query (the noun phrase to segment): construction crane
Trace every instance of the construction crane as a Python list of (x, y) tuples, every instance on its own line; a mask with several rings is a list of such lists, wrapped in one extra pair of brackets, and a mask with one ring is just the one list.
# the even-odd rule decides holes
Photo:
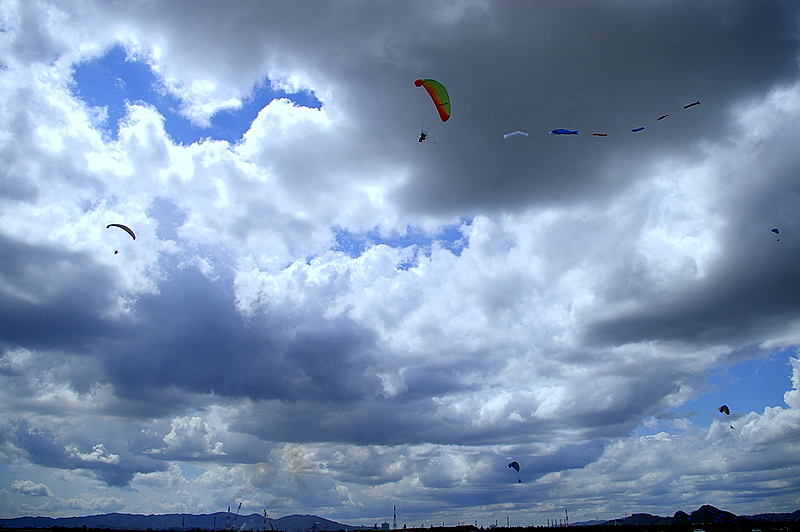
[(242, 502), (240, 502), (236, 511), (233, 522), (233, 527), (232, 527), (235, 532), (236, 529), (236, 522), (238, 518), (238, 514), (241, 508), (242, 504)]

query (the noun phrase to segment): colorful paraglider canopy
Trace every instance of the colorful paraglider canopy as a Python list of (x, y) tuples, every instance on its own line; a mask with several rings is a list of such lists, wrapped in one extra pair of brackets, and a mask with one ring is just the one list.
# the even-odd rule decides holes
[(771, 232), (776, 233), (774, 234), (779, 234), (779, 230), (777, 228), (773, 228), (772, 230), (771, 228)]
[(727, 415), (730, 415), (730, 411), (728, 406), (727, 405), (723, 405), (718, 408), (718, 411)]
[(548, 134), (553, 135), (578, 135), (580, 132), (577, 130), (573, 130), (557, 128), (553, 130)]
[(136, 237), (136, 236), (134, 232), (128, 227), (122, 224), (113, 223), (107, 225), (107, 229), (113, 227), (117, 227), (122, 229), (128, 233), (135, 241)]
[(518, 130), (517, 131), (511, 132), (503, 135), (503, 139), (507, 139), (513, 136), (521, 136), (528, 137), (530, 133)]
[(447, 91), (443, 85), (437, 81), (432, 79), (418, 79), (413, 83), (418, 87), (424, 87), (430, 96), (438, 112), (440, 117), (443, 122), (447, 121), (450, 117), (451, 112), (450, 99)]
[(642, 131), (646, 129), (644, 126), (640, 126), (642, 127), (639, 127), (631, 129), (632, 132), (637, 132)]
[(513, 469), (518, 472), (520, 471), (520, 467), (517, 461), (512, 461), (512, 462), (508, 464), (508, 467)]

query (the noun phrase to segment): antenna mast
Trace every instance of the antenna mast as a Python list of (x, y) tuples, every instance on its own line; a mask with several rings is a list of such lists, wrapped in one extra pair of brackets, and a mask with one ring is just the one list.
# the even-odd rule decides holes
[(396, 530), (397, 528), (396, 509), (396, 505), (394, 505), (393, 508), (393, 526), (392, 528)]

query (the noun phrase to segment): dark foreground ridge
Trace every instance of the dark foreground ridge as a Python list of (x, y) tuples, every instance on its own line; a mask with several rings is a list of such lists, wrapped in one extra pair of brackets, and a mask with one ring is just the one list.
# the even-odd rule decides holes
[[(0, 530), (7, 532), (23, 531), (34, 529), (46, 529), (56, 532), (80, 532), (93, 530), (142, 531), (207, 531), (211, 530), (245, 532), (349, 532), (379, 528), (388, 531), (388, 523), (374, 527), (346, 525), (313, 515), (295, 515), (274, 519), (255, 514), (232, 517), (226, 511), (213, 514), (179, 514), (145, 515), (115, 513), (81, 517), (58, 518), (42, 517), (25, 517), (10, 519), (0, 519)], [(631, 532), (635, 531), (652, 532), (770, 532), (777, 531), (800, 532), (800, 510), (790, 513), (769, 513), (746, 516), (739, 516), (705, 504), (690, 514), (680, 511), (669, 517), (640, 513), (614, 520), (585, 522), (571, 524), (571, 528), (588, 527), (597, 532)], [(472, 526), (439, 527), (428, 528), (401, 528), (406, 531), (451, 532), (476, 532), (484, 529)], [(500, 527), (492, 526), (493, 531), (519, 532), (538, 528), (565, 528), (561, 526)]]

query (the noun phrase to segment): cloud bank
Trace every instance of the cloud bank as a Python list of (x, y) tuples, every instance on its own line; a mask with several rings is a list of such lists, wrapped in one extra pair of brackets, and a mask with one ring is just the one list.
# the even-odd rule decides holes
[[(387, 520), (393, 503), (408, 526), (443, 521), (541, 523), (569, 508), (574, 519), (611, 518), (636, 511), (664, 514), (709, 503), (739, 514), (797, 510), (800, 312), (798, 271), (800, 252), (798, 13), (795, 3), (521, 3), (465, 2), (343, 3), (85, 2), (9, 2), (0, 7), (0, 483), (6, 491), (3, 514), (75, 515), (98, 512), (213, 512), (242, 501), (244, 512), (311, 513), (354, 524)], [(165, 98), (89, 101), (76, 70), (118, 52), (157, 82)], [(767, 404), (744, 378), (722, 396), (708, 384), (717, 371), (759, 360), (781, 366), (784, 404)], [(269, 90), (283, 93), (262, 106), (235, 141), (214, 137), (216, 118), (245, 108)], [(425, 92), (412, 84), (419, 77), (438, 78), (451, 92), (453, 118), (442, 124)], [(179, 140), (169, 115), (212, 133), (195, 141)], [(717, 401), (731, 405), (731, 420), (714, 417)], [(557, 127), (581, 129), (581, 135), (565, 137), (546, 134)], [(121, 222), (135, 229), (137, 239), (105, 226)], [(291, 95), (314, 94), (314, 106), (295, 102)], [(505, 464), (518, 460), (521, 484)], [(530, 137), (502, 138), (514, 130), (530, 131)]]

